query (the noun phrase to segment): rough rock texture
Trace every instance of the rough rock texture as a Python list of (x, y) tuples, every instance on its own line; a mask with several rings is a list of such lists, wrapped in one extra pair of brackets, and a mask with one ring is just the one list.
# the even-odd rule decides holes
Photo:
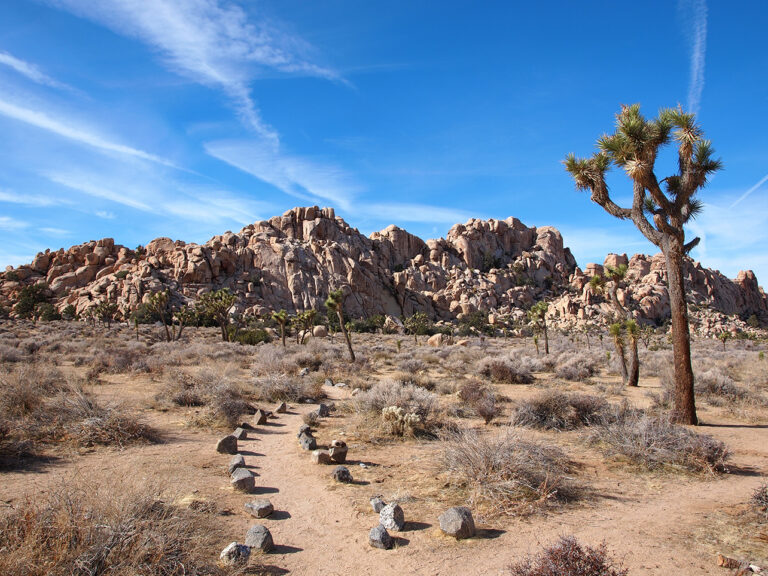
[(379, 512), (381, 525), (390, 530), (399, 531), (403, 530), (405, 524), (404, 513), (401, 507), (394, 502), (383, 507)]
[(348, 446), (344, 441), (340, 440), (333, 440), (330, 444), (328, 452), (331, 459), (335, 462), (341, 464), (345, 464), (348, 451)]
[(245, 468), (237, 468), (231, 475), (230, 483), (236, 490), (248, 493), (252, 492), (255, 487), (255, 476), (251, 471)]
[(245, 504), (246, 511), (256, 518), (263, 518), (269, 516), (274, 511), (274, 507), (269, 499), (258, 499)]
[(374, 512), (379, 514), (381, 510), (386, 504), (380, 496), (375, 496), (370, 499), (370, 503)]
[(255, 524), (250, 527), (246, 534), (245, 543), (246, 546), (260, 550), (264, 552), (268, 552), (274, 548), (274, 544), (272, 536), (267, 527), (259, 524)]
[(232, 542), (228, 546), (224, 548), (220, 554), (220, 560), (222, 564), (232, 566), (241, 563), (246, 563), (250, 555), (250, 547), (246, 545), (243, 545), (236, 542)]
[(353, 478), (349, 470), (344, 466), (337, 466), (333, 471), (331, 475), (333, 479), (338, 482), (345, 483), (349, 483), (353, 482)]
[(238, 450), (238, 444), (237, 437), (233, 435), (228, 435), (218, 441), (216, 448), (217, 452), (227, 454), (237, 454)]
[(385, 527), (380, 524), (370, 530), (369, 535), (369, 544), (373, 547), (383, 549), (390, 549), (392, 546), (392, 539)]
[(230, 461), (228, 467), (228, 471), (231, 476), (237, 468), (245, 468), (246, 465), (245, 460), (243, 455), (237, 453)]
[[(291, 312), (321, 308), (330, 290), (343, 289), (346, 295), (344, 310), (351, 317), (369, 317), (376, 314), (388, 315), (387, 327), (398, 330), (399, 318), (421, 310), (439, 321), (480, 310), (523, 320), (525, 307), (542, 298), (555, 299), (551, 318), (564, 322), (583, 322), (598, 319), (604, 303), (586, 291), (590, 276), (603, 270), (601, 265), (587, 264), (581, 272), (558, 231), (551, 227), (527, 227), (515, 218), (468, 221), (454, 226), (444, 238), (426, 242), (393, 225), (367, 238), (335, 215), (332, 208), (305, 207), (247, 226), (237, 233), (226, 232), (201, 245), (157, 237), (140, 252), (118, 245), (108, 238), (38, 255), (30, 264), (8, 269), (0, 277), (0, 305), (10, 307), (22, 287), (40, 282), (47, 282), (52, 300), (59, 310), (71, 304), (81, 314), (103, 300), (115, 302), (124, 313), (134, 309), (153, 293), (170, 288), (173, 304), (193, 303), (205, 291), (227, 287), (238, 296), (236, 312), (262, 314), (283, 308)], [(734, 281), (689, 260), (685, 270), (691, 304), (744, 320), (753, 314), (768, 323), (768, 303), (752, 271), (741, 272)], [(664, 320), (668, 314), (664, 259), (659, 255), (608, 255), (605, 265), (629, 264), (629, 281), (624, 293), (640, 320)], [(702, 315), (709, 324), (723, 321), (718, 315)]]
[(328, 450), (314, 450), (311, 454), (311, 459), (313, 463), (320, 464), (330, 464), (334, 463)]
[(441, 530), (445, 533), (458, 539), (470, 538), (475, 535), (475, 524), (470, 510), (466, 507), (452, 507), (438, 517)]
[(316, 450), (317, 446), (316, 440), (313, 436), (306, 434), (299, 434), (299, 443), (302, 449), (311, 451)]

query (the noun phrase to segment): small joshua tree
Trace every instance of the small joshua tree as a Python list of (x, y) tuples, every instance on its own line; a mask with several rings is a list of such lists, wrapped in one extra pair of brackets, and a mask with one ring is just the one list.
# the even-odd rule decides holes
[[(548, 309), (548, 303), (544, 301), (538, 301), (528, 312), (528, 316), (531, 323), (535, 329), (542, 331), (544, 338), (544, 346), (545, 354), (549, 355), (548, 336), (546, 317), (546, 313)], [(538, 352), (538, 343), (537, 345), (537, 354)]]
[(237, 300), (237, 296), (231, 293), (227, 287), (219, 290), (209, 292), (202, 295), (198, 303), (203, 313), (213, 319), (219, 325), (221, 332), (223, 341), (229, 341), (229, 334), (230, 312)]
[(331, 291), (325, 302), (325, 305), (329, 312), (334, 313), (337, 315), (341, 329), (347, 345), (350, 356), (350, 361), (355, 362), (355, 355), (351, 343), (349, 333), (345, 325), (343, 314), (343, 301), (344, 299), (343, 290), (339, 289), (340, 290)]
[(284, 308), (280, 310), (272, 313), (271, 318), (278, 324), (280, 328), (282, 345), (284, 348), (286, 345), (286, 326), (288, 322), (288, 317), (287, 312)]
[[(565, 167), (574, 179), (577, 189), (591, 192), (591, 199), (615, 218), (631, 220), (649, 241), (660, 248), (665, 257), (672, 326), (675, 383), (672, 419), (676, 423), (697, 424), (691, 359), (689, 322), (683, 275), (683, 259), (699, 242), (698, 237), (686, 243), (684, 227), (703, 207), (696, 193), (707, 184), (708, 177), (722, 168), (722, 161), (713, 158), (714, 151), (710, 141), (704, 138), (703, 131), (695, 121), (695, 116), (678, 109), (662, 109), (656, 119), (647, 120), (640, 112), (640, 105), (623, 106), (616, 116), (616, 131), (598, 138), (598, 151), (588, 158), (579, 158), (570, 153), (564, 161)], [(633, 198), (631, 207), (618, 206), (611, 198), (605, 176), (612, 164), (624, 169), (632, 184)], [(673, 140), (677, 143), (677, 172), (659, 181), (654, 171), (659, 150)]]

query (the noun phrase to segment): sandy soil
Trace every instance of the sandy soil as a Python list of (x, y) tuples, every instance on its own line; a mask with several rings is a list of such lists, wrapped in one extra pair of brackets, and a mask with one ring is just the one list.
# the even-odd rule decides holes
[[(569, 533), (592, 545), (603, 541), (634, 575), (728, 574), (714, 563), (716, 552), (737, 553), (744, 537), (734, 537), (746, 499), (768, 473), (768, 427), (727, 420), (703, 409), (702, 420), (713, 423), (700, 430), (726, 442), (732, 452), (730, 473), (715, 479), (637, 474), (597, 458), (572, 437), (562, 433), (561, 439), (580, 468), (577, 476), (590, 487), (591, 497), (562, 510), (520, 518), (503, 518), (479, 524), (479, 537), (458, 542), (441, 535), (436, 518), (453, 496), (432, 480), (434, 443), (409, 443), (372, 447), (347, 436), (345, 418), (332, 415), (317, 433), (321, 446), (336, 437), (349, 439), (349, 467), (356, 481), (351, 485), (336, 484), (330, 477), (332, 467), (312, 465), (308, 454), (299, 448), (295, 435), (304, 414), (317, 406), (298, 404), (241, 442), (248, 466), (257, 474), (257, 496), (270, 498), (277, 512), (263, 520), (274, 536), (276, 551), (261, 559), (272, 573), (339, 575), (360, 574), (413, 574), (470, 575), (503, 574), (507, 565)], [(229, 515), (216, 516), (228, 535), (220, 544), (242, 539), (253, 520), (242, 507), (251, 497), (230, 490), (225, 468), (229, 458), (214, 451), (219, 433), (184, 426), (185, 414), (179, 411), (163, 412), (149, 408), (154, 391), (150, 380), (117, 375), (93, 390), (104, 399), (116, 399), (143, 408), (144, 417), (166, 435), (164, 444), (134, 447), (121, 451), (101, 448), (77, 455), (67, 455), (31, 470), (4, 472), (0, 486), (0, 503), (10, 505), (27, 495), (39, 496), (70, 480), (96, 484), (155, 483), (182, 497), (210, 500)], [(397, 547), (389, 552), (370, 548), (366, 534), (379, 521), (367, 501), (374, 494), (400, 498), (408, 521), (405, 531), (397, 534)], [(503, 391), (510, 396), (530, 395), (533, 387), (515, 386)], [(343, 398), (349, 391), (329, 387), (329, 400)], [(643, 389), (628, 392), (639, 403), (645, 398)]]

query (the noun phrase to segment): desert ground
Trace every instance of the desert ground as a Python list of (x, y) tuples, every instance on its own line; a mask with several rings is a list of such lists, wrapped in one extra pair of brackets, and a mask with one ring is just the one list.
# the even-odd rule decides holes
[[(513, 574), (511, 566), (571, 535), (590, 548), (604, 544), (611, 561), (632, 575), (727, 574), (736, 572), (716, 565), (718, 554), (768, 567), (768, 513), (765, 508), (768, 467), (768, 380), (764, 339), (693, 340), (700, 427), (689, 428), (666, 425), (672, 351), (666, 334), (658, 333), (640, 348), (640, 387), (622, 387), (610, 336), (551, 334), (548, 355), (529, 338), (471, 337), (429, 347), (426, 336), (351, 334), (357, 360), (351, 364), (341, 335), (297, 343), (294, 338), (251, 346), (222, 342), (217, 328), (187, 328), (180, 342), (163, 342), (162, 327), (53, 322), (6, 321), (0, 325), (0, 572), (4, 574), (433, 574), (450, 575)], [(310, 424), (319, 449), (338, 439), (347, 443), (351, 484), (331, 478), (335, 465), (316, 464), (296, 439), (301, 425)], [(217, 442), (243, 423), (254, 425), (237, 447), (256, 479), (251, 495), (232, 489), (227, 467), (232, 456), (216, 452)], [(246, 565), (219, 566), (219, 554), (231, 541), (241, 542), (253, 523), (265, 524), (273, 536), (274, 550), (251, 555)], [(369, 501), (374, 495), (402, 507), (406, 523), (402, 531), (390, 531), (395, 545), (387, 551), (369, 546), (369, 531), (380, 522)], [(470, 507), (478, 531), (473, 538), (458, 540), (441, 532), (437, 516), (453, 505)], [(269, 498), (275, 511), (264, 519), (253, 518), (243, 506), (255, 498)], [(252, 413), (256, 407), (273, 413), (266, 424), (255, 425)], [(331, 409), (327, 417), (315, 414), (321, 403)], [(273, 411), (284, 400), (289, 408), (284, 414)]]

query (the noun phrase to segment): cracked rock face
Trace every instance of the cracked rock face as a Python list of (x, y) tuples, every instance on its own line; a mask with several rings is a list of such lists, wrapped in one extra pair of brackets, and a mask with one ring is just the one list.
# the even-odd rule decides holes
[[(342, 288), (345, 293), (344, 311), (353, 318), (384, 314), (394, 319), (420, 311), (439, 321), (478, 311), (524, 317), (524, 308), (545, 297), (553, 301), (551, 315), (556, 321), (585, 322), (600, 317), (604, 302), (585, 292), (590, 276), (603, 268), (591, 263), (580, 269), (558, 230), (549, 226), (527, 227), (515, 218), (483, 220), (471, 219), (450, 229), (445, 238), (425, 241), (393, 225), (367, 237), (338, 217), (331, 208), (305, 207), (247, 226), (237, 233), (227, 232), (199, 245), (162, 237), (151, 241), (143, 251), (130, 250), (108, 238), (38, 255), (31, 263), (0, 274), (0, 304), (10, 307), (22, 287), (45, 281), (52, 301), (60, 311), (71, 304), (79, 314), (103, 300), (117, 303), (121, 310), (133, 310), (155, 292), (170, 289), (173, 304), (192, 303), (204, 292), (227, 287), (238, 296), (236, 312), (262, 314), (283, 308), (291, 312), (321, 308), (330, 290)], [(747, 271), (732, 280), (689, 260), (685, 268), (691, 302), (724, 315), (756, 316), (768, 322), (768, 305), (753, 273)], [(605, 265), (629, 264), (628, 281), (621, 294), (640, 319), (656, 320), (668, 315), (664, 257), (609, 255)]]

